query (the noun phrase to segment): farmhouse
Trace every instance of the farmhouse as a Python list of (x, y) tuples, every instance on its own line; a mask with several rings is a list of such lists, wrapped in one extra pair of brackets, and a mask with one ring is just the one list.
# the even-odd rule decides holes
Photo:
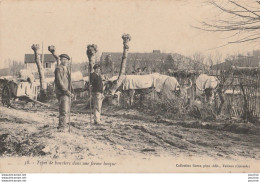
[[(44, 54), (43, 59), (44, 59), (43, 62), (43, 68), (46, 70), (44, 71), (49, 71), (53, 72), (55, 70), (56, 62), (56, 61), (52, 54)], [(29, 69), (33, 71), (37, 71), (37, 66), (34, 59), (35, 59), (35, 58), (34, 54), (25, 54), (24, 62), (26, 65), (26, 69)], [(40, 55), (40, 59), (42, 60), (42, 55)]]
[[(153, 50), (153, 52), (145, 53), (131, 53), (133, 52), (128, 53), (127, 62), (127, 66), (126, 70), (127, 74), (129, 74), (136, 70), (138, 68), (143, 68), (145, 67), (151, 70), (148, 71), (157, 72), (164, 72), (170, 69), (186, 70), (190, 70), (194, 69), (195, 66), (197, 70), (198, 69), (203, 69), (204, 65), (197, 63), (196, 63), (191, 59), (180, 54), (174, 53), (163, 53), (159, 50)], [(103, 52), (100, 58), (100, 61), (102, 65), (106, 65), (111, 64), (114, 66), (116, 72), (118, 71), (117, 68), (120, 68), (120, 66), (122, 58), (122, 53), (120, 52)]]
[[(147, 61), (145, 60), (154, 61), (162, 61), (166, 59), (169, 54), (167, 53), (162, 53), (158, 50), (153, 50), (153, 52), (149, 53), (128, 53), (128, 57), (127, 60), (130, 61)], [(121, 62), (122, 58), (122, 53), (120, 52), (103, 52), (100, 59), (102, 60), (100, 61), (105, 61), (105, 60), (107, 56), (111, 56), (111, 58), (113, 61), (114, 62)]]

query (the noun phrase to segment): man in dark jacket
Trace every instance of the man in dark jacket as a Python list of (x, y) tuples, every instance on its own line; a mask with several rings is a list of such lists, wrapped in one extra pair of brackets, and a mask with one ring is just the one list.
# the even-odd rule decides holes
[(102, 106), (102, 102), (104, 98), (103, 91), (103, 84), (102, 79), (103, 79), (101, 74), (100, 65), (96, 64), (95, 63), (94, 68), (93, 66), (94, 71), (90, 76), (90, 83), (92, 87), (93, 100), (94, 112), (94, 124), (96, 124), (100, 122), (101, 110)]
[(66, 123), (69, 121), (69, 115), (70, 111), (71, 99), (70, 97), (72, 96), (71, 89), (71, 74), (68, 68), (70, 57), (66, 54), (62, 54), (58, 57), (60, 57), (61, 64), (55, 69), (55, 90), (57, 98), (59, 102), (59, 121), (58, 130), (64, 132)]

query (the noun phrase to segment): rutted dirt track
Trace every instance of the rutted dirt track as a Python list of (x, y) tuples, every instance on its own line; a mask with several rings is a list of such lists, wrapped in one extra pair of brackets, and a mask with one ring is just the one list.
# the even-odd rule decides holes
[[(144, 114), (132, 109), (121, 109), (110, 106), (104, 106), (102, 120), (102, 124), (96, 125), (90, 123), (89, 110), (84, 109), (84, 104), (78, 102), (73, 104), (71, 116), (71, 133), (59, 133), (56, 129), (58, 121), (58, 110), (35, 106), (29, 107), (27, 103), (24, 107), (18, 101), (12, 108), (8, 108), (0, 106), (1, 113), (0, 114), (0, 148), (1, 156), (39, 156), (50, 159), (73, 158), (73, 160), (78, 160), (91, 158), (100, 159), (108, 157), (126, 156), (146, 158), (168, 156), (177, 157), (179, 156), (210, 157), (214, 159), (228, 159), (232, 160), (237, 158), (260, 159), (260, 150), (259, 124), (241, 123), (236, 124), (228, 122), (203, 122), (191, 120), (170, 120)], [(53, 103), (54, 108), (58, 103)]]

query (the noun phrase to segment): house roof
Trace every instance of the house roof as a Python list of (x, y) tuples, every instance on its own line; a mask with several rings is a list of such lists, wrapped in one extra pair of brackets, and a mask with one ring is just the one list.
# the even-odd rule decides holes
[[(24, 63), (35, 63), (35, 55), (33, 54), (25, 54)], [(52, 63), (57, 61), (56, 60), (52, 54), (44, 54), (44, 62), (48, 62)], [(41, 60), (42, 56), (40, 53), (40, 58)]]
[(216, 69), (223, 70), (231, 68), (232, 66), (243, 67), (259, 67), (260, 65), (260, 57), (256, 56), (258, 57), (250, 56), (243, 56), (243, 57), (241, 56), (234, 60), (230, 61), (231, 60), (226, 60), (225, 62), (218, 64), (212, 66), (212, 69)]

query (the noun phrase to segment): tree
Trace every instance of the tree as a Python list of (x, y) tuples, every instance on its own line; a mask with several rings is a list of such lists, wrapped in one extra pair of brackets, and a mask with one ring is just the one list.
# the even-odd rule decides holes
[(178, 68), (178, 66), (176, 60), (174, 60), (173, 56), (170, 54), (169, 54), (166, 59), (163, 66), (164, 67), (164, 71), (167, 71), (169, 69), (177, 70)]
[(17, 60), (12, 60), (8, 59), (9, 63), (9, 71), (10, 69), (9, 75), (11, 75), (15, 76), (19, 75), (20, 70), (24, 69), (25, 68), (25, 64), (23, 62), (15, 61)]
[(110, 90), (110, 91), (113, 96), (115, 92), (122, 83), (124, 78), (126, 68), (126, 64), (129, 48), (129, 43), (131, 40), (131, 36), (128, 34), (124, 34), (122, 35), (123, 43), (123, 54), (121, 64), (120, 70), (118, 78), (115, 83), (114, 82)]
[(210, 66), (213, 66), (214, 64), (214, 59), (212, 55), (210, 54), (209, 54), (206, 59), (205, 65), (206, 64)]
[(239, 38), (237, 40), (229, 41), (228, 44), (235, 43), (252, 42), (259, 41), (260, 37), (260, 1), (248, 0), (238, 0), (234, 1), (230, 0), (222, 1), (218, 1), (210, 0), (209, 3), (220, 11), (220, 13), (217, 20), (208, 22), (202, 21), (202, 27), (196, 27), (205, 31), (220, 32), (231, 32), (235, 35), (239, 35)]
[(106, 56), (105, 58), (105, 62), (104, 66), (105, 64), (105, 68), (104, 72), (106, 73), (110, 73), (114, 74), (114, 63), (113, 63), (111, 55), (110, 54)]
[(191, 57), (192, 61), (191, 64), (190, 62), (192, 69), (197, 70), (205, 69), (204, 68), (204, 62), (205, 56), (199, 52), (194, 53)]
[(89, 73), (92, 73), (93, 71), (93, 67), (96, 61), (96, 54), (98, 50), (97, 49), (97, 45), (93, 44), (91, 45), (90, 43), (87, 47), (87, 53), (86, 51), (89, 61)]
[(47, 88), (45, 83), (45, 79), (44, 70), (42, 66), (42, 63), (40, 57), (39, 51), (40, 47), (39, 44), (33, 44), (31, 47), (34, 52), (35, 58), (35, 63), (36, 63), (39, 75), (40, 83), (40, 94), (39, 99), (42, 101), (46, 101), (47, 97)]
[(57, 66), (59, 66), (60, 62), (60, 60), (57, 53), (56, 54), (56, 50), (55, 46), (51, 45), (52, 46), (48, 46), (48, 49), (52, 54), (56, 60), (57, 62)]
[(122, 35), (123, 43), (123, 53), (121, 65), (118, 79), (119, 81), (122, 77), (122, 75), (125, 75), (126, 63), (129, 49), (129, 45), (128, 44), (131, 40), (131, 36), (128, 34), (124, 34)]

